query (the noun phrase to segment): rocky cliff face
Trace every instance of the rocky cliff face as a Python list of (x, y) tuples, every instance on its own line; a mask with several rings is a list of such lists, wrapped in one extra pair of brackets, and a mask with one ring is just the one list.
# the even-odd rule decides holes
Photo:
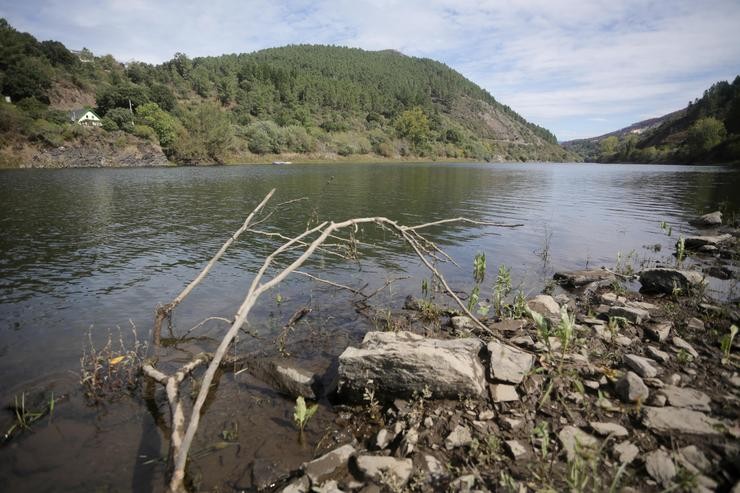
[(92, 132), (77, 139), (67, 142), (63, 146), (55, 147), (33, 146), (24, 146), (20, 149), (16, 149), (13, 157), (18, 167), (25, 168), (64, 168), (87, 167), (134, 167), (165, 166), (173, 164), (167, 159), (159, 145), (123, 132)]

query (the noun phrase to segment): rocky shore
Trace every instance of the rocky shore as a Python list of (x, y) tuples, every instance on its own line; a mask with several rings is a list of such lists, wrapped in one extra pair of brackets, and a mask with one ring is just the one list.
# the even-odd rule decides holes
[[(368, 332), (359, 347), (349, 347), (339, 356), (337, 383), (320, 393), (329, 396), (339, 416), (317, 449), (316, 458), (295, 471), (278, 473), (268, 467), (254, 468), (253, 483), (260, 490), (285, 492), (468, 491), (740, 491), (740, 338), (730, 337), (740, 318), (737, 300), (719, 303), (705, 295), (707, 275), (720, 259), (728, 276), (734, 276), (738, 254), (737, 229), (708, 242), (682, 241), (706, 257), (687, 270), (665, 266), (639, 271), (639, 293), (623, 288), (628, 276), (604, 269), (556, 273), (554, 278), (564, 291), (554, 297), (544, 293), (528, 300), (523, 318), (483, 318), (487, 331), (449, 306), (438, 306), (428, 299), (407, 298), (402, 310), (395, 310), (388, 330)], [(316, 377), (285, 362), (272, 372), (260, 367), (262, 377), (289, 395), (317, 398)]]

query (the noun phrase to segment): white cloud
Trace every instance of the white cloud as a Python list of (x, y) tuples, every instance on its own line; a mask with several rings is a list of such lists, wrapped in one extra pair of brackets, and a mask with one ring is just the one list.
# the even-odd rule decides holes
[(735, 0), (677, 1), (639, 0), (514, 0), (506, 2), (491, 0), (300, 0), (283, 2), (263, 0), (214, 0), (209, 2), (166, 0), (103, 0), (95, 3), (78, 0), (38, 0), (0, 6), (0, 13), (14, 25), (43, 39), (59, 39), (72, 48), (88, 47), (99, 53), (111, 53), (121, 60), (137, 59), (153, 63), (164, 61), (178, 51), (197, 56), (249, 51), (292, 43), (328, 43), (372, 49), (397, 49), (407, 54), (438, 59), (455, 68), (527, 118), (549, 127), (560, 136), (587, 136), (615, 129), (605, 125), (628, 124), (667, 108), (678, 109), (713, 82), (740, 74), (740, 3)]

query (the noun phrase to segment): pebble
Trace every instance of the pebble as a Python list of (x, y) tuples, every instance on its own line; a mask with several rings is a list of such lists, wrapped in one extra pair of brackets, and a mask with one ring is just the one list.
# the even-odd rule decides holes
[(641, 377), (646, 378), (652, 378), (657, 376), (659, 370), (654, 365), (656, 362), (648, 358), (646, 358), (633, 354), (626, 354), (624, 357), (625, 364)]
[(445, 440), (445, 446), (448, 450), (452, 450), (453, 448), (470, 445), (472, 441), (472, 436), (470, 431), (468, 428), (461, 425), (457, 425), (453, 431), (449, 434)]
[(645, 455), (645, 466), (648, 474), (665, 487), (668, 487), (677, 473), (676, 468), (671, 456), (664, 449), (657, 449)]
[(676, 348), (683, 349), (689, 353), (689, 354), (695, 358), (698, 358), (699, 354), (693, 347), (693, 346), (683, 339), (675, 335), (672, 339), (672, 343)]
[(491, 397), (494, 402), (503, 402), (518, 401), (519, 397), (516, 391), (516, 387), (512, 385), (502, 384), (494, 384), (490, 385), (490, 389)]
[(588, 449), (594, 449), (598, 448), (599, 440), (579, 428), (572, 426), (566, 426), (558, 433), (558, 437), (566, 453), (568, 461), (572, 461), (576, 456), (576, 443), (580, 451), (584, 452)]
[(617, 395), (623, 402), (630, 403), (637, 402), (638, 400), (644, 402), (650, 394), (649, 390), (640, 377), (635, 372), (628, 371), (615, 385), (615, 391)]
[(670, 356), (668, 353), (658, 349), (652, 346), (648, 346), (645, 351), (654, 359), (660, 362), (665, 363), (670, 360)]
[(590, 422), (589, 424), (594, 431), (598, 434), (602, 436), (607, 436), (611, 435), (615, 437), (625, 437), (629, 435), (628, 430), (624, 427), (616, 423), (606, 422)]
[(614, 445), (613, 450), (614, 454), (620, 463), (631, 463), (639, 454), (639, 448), (635, 445), (629, 441), (625, 441), (618, 444)]
[(646, 333), (650, 338), (659, 342), (663, 342), (666, 341), (670, 333), (672, 325), (670, 322), (665, 322), (651, 325), (645, 328)]
[(512, 458), (517, 459), (527, 454), (527, 449), (517, 440), (507, 440), (504, 442)]

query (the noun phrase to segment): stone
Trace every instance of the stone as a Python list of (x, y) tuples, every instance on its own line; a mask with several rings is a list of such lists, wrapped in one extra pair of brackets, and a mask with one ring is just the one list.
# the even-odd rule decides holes
[(666, 268), (655, 268), (641, 271), (639, 278), (640, 283), (645, 291), (662, 293), (673, 294), (674, 289), (680, 289), (686, 292), (700, 285), (704, 282), (704, 277), (702, 273), (695, 271), (689, 271)]
[(663, 381), (657, 378), (644, 378), (643, 380), (646, 385), (651, 388), (654, 388), (661, 389), (665, 386)]
[(559, 320), (560, 316), (560, 307), (550, 295), (539, 294), (527, 302), (527, 306), (533, 311), (538, 313), (548, 318)]
[(658, 433), (682, 433), (700, 435), (720, 435), (722, 427), (721, 422), (700, 412), (685, 408), (667, 407), (659, 407), (643, 406), (644, 413), (642, 421), (645, 426), (651, 430)]
[(517, 332), (523, 329), (527, 322), (525, 319), (506, 319), (490, 324), (489, 328), (496, 332)]
[(423, 423), (426, 429), (427, 428), (432, 428), (434, 424), (434, 422), (432, 418), (428, 416), (424, 419)]
[(528, 335), (519, 336), (509, 339), (509, 343), (519, 346), (530, 349), (534, 349), (536, 345), (532, 337)]
[(260, 491), (274, 489), (275, 485), (290, 476), (290, 472), (273, 461), (263, 458), (256, 458), (252, 465), (252, 484)]
[(385, 484), (401, 487), (407, 483), (411, 475), (413, 467), (413, 463), (411, 459), (397, 459), (392, 457), (363, 455), (356, 458), (356, 462), (357, 468), (365, 478), (371, 480)]
[(643, 402), (649, 397), (649, 390), (640, 377), (632, 371), (628, 371), (621, 379), (616, 382), (615, 387), (615, 392), (622, 401), (626, 403), (633, 403), (639, 401)]
[(665, 396), (669, 405), (674, 407), (694, 409), (700, 411), (710, 411), (710, 405), (711, 400), (709, 396), (702, 392), (694, 389), (669, 385), (661, 389), (660, 393)]
[(470, 317), (464, 316), (455, 316), (451, 318), (451, 323), (454, 329), (459, 332), (468, 332), (472, 331), (478, 327), (476, 323)]
[(319, 485), (313, 486), (311, 491), (314, 493), (346, 493), (339, 488), (336, 480), (331, 480)]
[(389, 444), (393, 437), (390, 434), (387, 429), (384, 428), (379, 431), (376, 436), (375, 444), (376, 448), (381, 450), (386, 448)]
[(519, 397), (516, 391), (516, 387), (512, 385), (502, 384), (495, 384), (490, 386), (490, 391), (491, 397), (494, 402), (503, 402), (518, 401)]
[(296, 367), (282, 360), (272, 360), (265, 359), (261, 360), (257, 360), (247, 366), (249, 373), (272, 387), (279, 392), (294, 398), (300, 396), (309, 399), (316, 400), (318, 396), (316, 392), (318, 382), (315, 374), (306, 370)]
[(671, 482), (678, 472), (670, 454), (662, 449), (657, 449), (645, 455), (645, 466), (648, 474), (664, 487), (669, 486)]
[(517, 440), (506, 440), (504, 443), (509, 453), (513, 459), (518, 459), (526, 455), (527, 455), (527, 449)]
[(673, 345), (680, 350), (682, 349), (689, 353), (693, 358), (698, 358), (699, 356), (698, 352), (694, 349), (692, 345), (683, 339), (677, 336), (673, 336), (672, 341)]
[(625, 364), (641, 377), (646, 378), (651, 378), (656, 377), (658, 373), (658, 369), (653, 366), (654, 361), (634, 354), (626, 354), (623, 358)]
[(613, 281), (615, 278), (614, 274), (602, 269), (587, 269), (589, 270), (566, 271), (556, 272), (552, 277), (560, 284), (574, 288), (589, 284), (593, 282), (604, 281)]
[(622, 317), (634, 324), (640, 324), (650, 318), (650, 315), (648, 311), (637, 307), (617, 306), (611, 306), (608, 312), (608, 317)]
[(667, 399), (664, 395), (660, 394), (653, 394), (648, 398), (647, 403), (648, 405), (656, 407), (663, 407), (666, 405)]
[(639, 301), (627, 301), (625, 305), (628, 307), (641, 309), (646, 311), (651, 314), (657, 312), (660, 308), (656, 305), (651, 303)]
[(406, 456), (410, 455), (413, 451), (419, 439), (418, 427), (410, 428), (401, 441), (399, 449), (402, 456)]
[(665, 383), (667, 384), (676, 386), (680, 384), (681, 380), (681, 375), (677, 373), (674, 373), (665, 378)]
[(670, 355), (667, 353), (652, 346), (648, 346), (645, 351), (654, 359), (663, 363), (667, 363), (670, 359)]
[(649, 338), (658, 342), (662, 342), (666, 341), (670, 333), (672, 326), (671, 322), (662, 322), (660, 323), (652, 324), (645, 327), (645, 331)]
[(445, 446), (448, 450), (452, 450), (453, 448), (470, 445), (472, 441), (472, 436), (470, 431), (468, 428), (461, 425), (457, 425), (447, 437), (445, 440)]
[(710, 246), (717, 247), (721, 244), (730, 240), (734, 237), (729, 234), (725, 234), (721, 235), (716, 235), (712, 236), (708, 235), (700, 236), (691, 236), (684, 238), (684, 245), (687, 250), (697, 250), (705, 246)]
[(625, 441), (618, 444), (614, 445), (613, 450), (614, 455), (620, 463), (624, 464), (628, 464), (632, 462), (638, 455), (640, 451), (638, 447), (629, 441)]
[(534, 362), (534, 356), (515, 347), (500, 342), (496, 340), (492, 340), (487, 346), (490, 357), (490, 377), (495, 380), (517, 384), (521, 382), (530, 370)]
[(599, 445), (599, 440), (596, 438), (576, 427), (572, 426), (565, 426), (558, 434), (559, 439), (566, 453), (567, 459), (570, 462), (575, 458), (578, 451), (584, 451), (588, 450), (595, 451)]
[(693, 317), (688, 321), (687, 325), (688, 329), (695, 331), (703, 331), (705, 330), (705, 326), (703, 321), (697, 318)]
[(722, 225), (722, 211), (714, 211), (714, 212), (703, 215), (693, 220), (689, 221), (693, 225), (701, 227), (714, 227)]
[(511, 431), (515, 431), (521, 428), (524, 422), (520, 419), (509, 417), (503, 417), (501, 420), (501, 426), (506, 430)]
[(428, 471), (433, 479), (438, 479), (446, 476), (447, 474), (446, 470), (442, 463), (435, 457), (431, 455), (427, 454), (424, 457), (424, 462)]
[(627, 429), (620, 425), (616, 423), (604, 422), (590, 422), (589, 424), (594, 431), (598, 434), (602, 436), (626, 437), (630, 434)]
[(308, 493), (310, 489), (310, 482), (307, 476), (301, 476), (301, 477), (289, 483), (286, 487), (281, 490), (281, 493)]
[(339, 469), (345, 467), (350, 459), (357, 451), (351, 445), (346, 444), (312, 461), (303, 464), (302, 468), (304, 472), (309, 478), (313, 484), (321, 483), (328, 478)]
[(694, 474), (699, 473), (709, 472), (711, 467), (711, 463), (700, 449), (694, 445), (690, 445), (679, 449), (677, 458), (679, 463)]
[(378, 396), (389, 397), (412, 397), (414, 393), (420, 394), (427, 388), (434, 398), (456, 398), (460, 395), (477, 397), (482, 395), (486, 389), (485, 372), (478, 357), (483, 342), (476, 338), (445, 340), (427, 338), (408, 332), (368, 332), (360, 348), (349, 347), (339, 356), (339, 392), (351, 400), (361, 401), (364, 390), (370, 381)]
[(478, 419), (482, 421), (492, 420), (495, 416), (494, 410), (487, 409), (486, 410), (482, 410), (478, 415)]
[(612, 305), (618, 302), (619, 297), (614, 293), (609, 292), (607, 293), (603, 293), (600, 297), (601, 301), (606, 304), (611, 305)]
[(461, 476), (450, 483), (448, 491), (455, 493), (472, 493), (472, 488), (474, 487), (476, 479), (474, 474), (469, 474)]

